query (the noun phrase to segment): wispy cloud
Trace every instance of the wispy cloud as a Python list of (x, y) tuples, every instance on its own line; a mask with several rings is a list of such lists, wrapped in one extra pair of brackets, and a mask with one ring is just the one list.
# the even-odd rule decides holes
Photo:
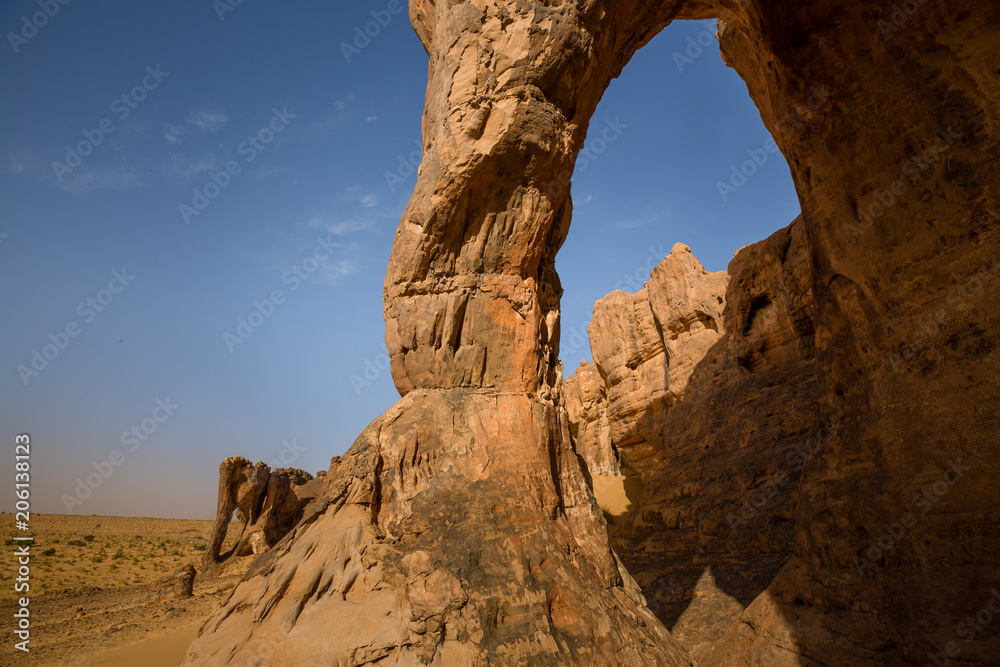
[(644, 227), (648, 225), (664, 221), (669, 215), (668, 211), (664, 210), (658, 210), (621, 220), (614, 224), (614, 228), (619, 229), (634, 229)]
[(360, 204), (363, 207), (368, 208), (372, 208), (377, 206), (378, 202), (377, 198), (372, 195), (366, 195), (361, 199)]
[(185, 132), (185, 127), (168, 123), (164, 127), (164, 133), (163, 137), (165, 141), (174, 145), (179, 144), (183, 141), (183, 135)]
[(85, 194), (99, 190), (127, 190), (140, 184), (139, 175), (134, 169), (123, 167), (112, 167), (110, 168), (90, 168), (76, 171), (60, 185), (61, 189), (72, 194)]
[(367, 116), (365, 120), (368, 122), (378, 121), (378, 116), (372, 115), (371, 116)]
[(333, 222), (328, 221), (324, 216), (315, 216), (307, 222), (308, 229), (323, 229), (332, 234), (338, 236), (342, 236), (353, 233), (370, 230), (373, 226), (370, 221), (359, 220), (355, 219)]
[(18, 174), (27, 171), (28, 167), (27, 162), (19, 158), (11, 158), (7, 171), (8, 174)]
[(163, 170), (169, 175), (183, 179), (187, 179), (220, 167), (220, 163), (213, 155), (202, 156), (193, 158), (181, 156), (173, 152)]
[(50, 169), (49, 164), (40, 159), (39, 157), (30, 151), (19, 151), (9, 156), (6, 167), (4, 170), (6, 174), (14, 175), (29, 172), (33, 173), (42, 170)]
[(262, 179), (290, 170), (288, 165), (269, 166), (262, 160), (258, 166), (253, 172), (254, 177), (258, 179)]
[(362, 267), (355, 259), (342, 258), (340, 259), (330, 259), (322, 263), (319, 272), (321, 275), (322, 281), (329, 285), (335, 286), (344, 278), (360, 271)]
[(203, 131), (210, 132), (214, 132), (223, 128), (229, 122), (229, 116), (222, 112), (200, 110), (202, 111), (192, 111), (186, 119), (187, 123)]

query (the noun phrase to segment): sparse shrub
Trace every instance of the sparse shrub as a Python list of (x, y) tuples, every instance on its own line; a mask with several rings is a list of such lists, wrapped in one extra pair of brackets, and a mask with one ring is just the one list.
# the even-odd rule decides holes
[(42, 551), (42, 555), (45, 556), (51, 556), (55, 554), (56, 552), (54, 548), (49, 548)]
[(92, 535), (85, 535), (83, 539), (87, 542), (93, 542), (96, 536)]
[(112, 557), (112, 558), (116, 560), (124, 558), (124, 554), (122, 549), (120, 548), (119, 548)]
[(203, 551), (207, 549), (207, 543), (203, 542), (195, 542), (192, 546), (193, 549), (197, 551)]
[(73, 546), (81, 547), (85, 547), (86, 543), (80, 540), (69, 540), (67, 544)]

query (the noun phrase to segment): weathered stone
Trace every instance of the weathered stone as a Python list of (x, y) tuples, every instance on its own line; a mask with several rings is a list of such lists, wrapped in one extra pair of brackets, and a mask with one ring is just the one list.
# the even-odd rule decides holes
[(336, 469), (331, 469), (325, 492), (287, 538), (258, 559), (224, 606), (207, 622), (186, 656), (189, 664), (212, 664), (225, 656), (228, 664), (313, 664), (318, 661), (360, 664), (389, 658), (402, 664), (497, 664), (688, 665), (686, 655), (643, 604), (638, 588), (608, 548), (605, 528), (568, 440), (566, 414), (554, 403), (519, 394), (449, 390), (414, 390), (365, 430)]
[[(206, 550), (203, 556), (203, 570), (212, 567), (220, 560), (222, 545), (228, 532), (229, 526), (235, 511), (238, 518), (245, 526), (255, 521), (259, 515), (270, 472), (269, 467), (262, 462), (254, 464), (242, 457), (229, 457), (220, 464), (220, 477), (216, 521)], [(243, 551), (238, 543), (224, 558)]]
[[(905, 11), (893, 0), (807, 3), (580, 1), (547, 3), (412, 0), (410, 18), (430, 57), (421, 167), (415, 191), (396, 233), (384, 290), (387, 345), (394, 382), (404, 398), (359, 438), (310, 510), (288, 537), (264, 555), (190, 648), (186, 663), (273, 664), (394, 662), (398, 664), (687, 664), (687, 656), (643, 605), (630, 577), (618, 568), (572, 447), (560, 389), (558, 283), (553, 262), (571, 221), (569, 180), (599, 98), (635, 52), (671, 20), (719, 17), (722, 57), (739, 73), (788, 163), (800, 199), (814, 301), (818, 421), (839, 427), (804, 467), (798, 491), (794, 555), (705, 658), (705, 664), (799, 664), (810, 655), (827, 664), (875, 665), (922, 661), (954, 640), (956, 624), (976, 610), (998, 580), (996, 536), (1000, 523), (996, 433), (1000, 432), (998, 230), (1000, 211), (1000, 82), (994, 61), (1000, 34), (1000, 5), (962, 0)], [(964, 661), (985, 663), (997, 655), (997, 635), (983, 632), (961, 646)], [(739, 353), (748, 374), (758, 373), (773, 358), (753, 341), (753, 323)], [(414, 582), (402, 560), (418, 550), (430, 554), (431, 572)], [(913, 495), (940, 482), (947, 485), (924, 514)], [(620, 354), (643, 363), (651, 359), (644, 339)], [(896, 539), (884, 527), (916, 513), (916, 522)], [(768, 322), (767, 304), (749, 299), (749, 309)], [(748, 415), (748, 431), (768, 413)], [(650, 380), (670, 376), (650, 367)]]
[[(209, 540), (208, 548), (203, 556), (203, 567), (210, 568), (233, 557), (257, 554), (267, 550), (284, 537), (301, 518), (306, 505), (321, 494), (324, 481), (315, 479), (307, 472), (298, 469), (282, 468), (273, 471), (263, 462), (253, 463), (242, 457), (231, 457), (220, 463), (220, 480), (216, 522)], [(240, 535), (231, 549), (225, 554), (220, 554), (234, 511), (238, 520), (243, 524)]]
[[(604, 404), (610, 440), (616, 448), (630, 447), (630, 465), (644, 466), (643, 456), (655, 456), (660, 447), (660, 425), (657, 420), (665, 408), (675, 404), (685, 393), (689, 378), (696, 365), (720, 337), (727, 277), (726, 272), (708, 273), (684, 244), (677, 244), (662, 262), (652, 270), (649, 282), (635, 294), (619, 291), (613, 292), (596, 303), (588, 331), (596, 370), (604, 380)], [(581, 445), (587, 450), (593, 447), (584, 438)], [(583, 438), (588, 427), (582, 424)]]
[(181, 599), (193, 596), (193, 586), (196, 575), (196, 571), (193, 565), (189, 563), (183, 566), (168, 576), (157, 581), (150, 585), (150, 594), (149, 599), (153, 601)]
[(565, 380), (563, 393), (569, 420), (571, 433), (576, 450), (584, 460), (590, 473), (613, 476), (619, 474), (620, 468), (616, 449), (612, 445), (610, 425), (607, 414), (607, 400), (605, 395), (604, 382), (597, 367), (591, 363), (583, 362), (573, 375)]
[[(700, 658), (769, 583), (794, 550), (795, 497), (803, 464), (820, 442), (813, 436), (817, 432), (813, 308), (807, 244), (800, 219), (766, 240), (740, 250), (729, 265), (728, 280), (719, 276), (707, 287), (705, 271), (684, 245), (676, 247), (642, 290), (643, 298), (658, 305), (654, 316), (667, 356), (670, 387), (636, 385), (620, 423), (611, 425), (623, 463), (642, 477), (645, 491), (631, 514), (618, 525), (612, 540), (616, 550), (640, 585), (649, 605), (695, 658)], [(608, 346), (602, 337), (616, 334), (606, 327), (590, 326), (595, 357)], [(624, 310), (606, 309), (604, 318), (628, 325), (632, 311), (624, 297)], [(610, 366), (624, 361), (618, 356), (603, 359), (608, 378), (631, 371)], [(615, 394), (605, 389), (603, 397), (595, 399), (596, 411)], [(576, 442), (578, 450), (591, 451), (593, 443)], [(574, 430), (584, 437), (592, 433), (580, 425)], [(681, 372), (671, 373), (673, 362), (683, 367)], [(678, 298), (685, 294), (698, 294), (699, 298)]]

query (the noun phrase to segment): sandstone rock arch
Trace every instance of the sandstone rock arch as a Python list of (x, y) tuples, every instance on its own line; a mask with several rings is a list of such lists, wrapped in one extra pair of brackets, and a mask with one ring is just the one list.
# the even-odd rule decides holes
[[(568, 230), (572, 206), (565, 189), (548, 187), (568, 179), (597, 101), (631, 56), (671, 20), (719, 17), (722, 56), (740, 75), (792, 169), (809, 244), (817, 322), (818, 414), (842, 427), (802, 475), (795, 557), (716, 648), (709, 664), (797, 664), (802, 655), (838, 665), (915, 661), (948, 641), (955, 624), (998, 578), (994, 555), (998, 492), (988, 481), (995, 471), (998, 400), (995, 320), (1000, 302), (995, 274), (1000, 86), (992, 50), (1000, 35), (1000, 8), (958, 0), (947, 7), (928, 3), (885, 36), (896, 9), (892, 2), (593, 1), (411, 1), (411, 20), (430, 57), (428, 94), (423, 121), (423, 160), (415, 191), (398, 228), (385, 283), (386, 340), (401, 401), (364, 431), (327, 482), (325, 495), (289, 535), (262, 557), (189, 649), (187, 664), (503, 664), (686, 665), (689, 658), (644, 606), (634, 583), (613, 555), (568, 433), (558, 357), (560, 287), (553, 260)], [(858, 573), (854, 557), (910, 506), (914, 489), (937, 480), (954, 458), (976, 462), (953, 494), (868, 570)], [(830, 100), (789, 135), (776, 131), (817, 86), (830, 88)], [(983, 660), (996, 645), (986, 635), (962, 648), (966, 657)], [(933, 321), (936, 332), (915, 343), (914, 332)], [(978, 277), (978, 288), (962, 290), (959, 309), (952, 291)], [(913, 349), (902, 369), (887, 362)]]

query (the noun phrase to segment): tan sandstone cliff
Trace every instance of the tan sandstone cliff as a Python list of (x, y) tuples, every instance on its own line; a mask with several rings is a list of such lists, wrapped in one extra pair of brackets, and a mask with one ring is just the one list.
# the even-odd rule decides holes
[[(817, 427), (813, 308), (807, 246), (801, 219), (763, 241), (738, 251), (727, 271), (708, 275), (687, 248), (679, 243), (653, 272), (644, 289), (633, 295), (618, 291), (597, 303), (589, 332), (594, 360), (565, 381), (568, 388), (579, 384), (578, 375), (597, 376), (590, 410), (579, 416), (609, 415), (610, 444), (629, 471), (640, 476), (646, 489), (635, 508), (613, 534), (612, 544), (642, 588), (650, 607), (696, 658), (712, 645), (771, 580), (793, 553), (796, 494), (803, 465), (833, 428), (816, 439)], [(587, 440), (597, 431), (589, 423), (572, 424), (582, 456), (601, 448)], [(647, 355), (621, 354), (622, 342), (643, 339)], [(601, 475), (599, 460), (591, 471)], [(629, 391), (614, 391), (626, 383)]]
[[(817, 419), (839, 429), (805, 465), (797, 492), (793, 556), (704, 657), (703, 664), (914, 664), (956, 642), (956, 625), (982, 607), (999, 581), (996, 537), (1000, 520), (997, 460), (1000, 281), (996, 281), (1000, 206), (1000, 85), (994, 48), (1000, 41), (1000, 5), (963, 0), (924, 4), (909, 14), (889, 0), (833, 2), (574, 0), (546, 3), (412, 0), (409, 17), (429, 56), (429, 85), (423, 120), (423, 155), (417, 185), (397, 230), (384, 288), (386, 342), (401, 401), (366, 429), (327, 479), (324, 494), (291, 532), (263, 555), (189, 649), (185, 664), (687, 665), (690, 656), (646, 607), (630, 575), (617, 562), (572, 444), (558, 358), (560, 292), (553, 260), (568, 231), (572, 208), (566, 185), (602, 92), (636, 51), (672, 20), (719, 17), (721, 55), (739, 74), (788, 163), (801, 203), (814, 306)], [(983, 665), (1000, 653), (998, 634), (982, 631), (960, 646), (963, 661)], [(914, 497), (924, 489), (933, 496), (925, 512)]]

